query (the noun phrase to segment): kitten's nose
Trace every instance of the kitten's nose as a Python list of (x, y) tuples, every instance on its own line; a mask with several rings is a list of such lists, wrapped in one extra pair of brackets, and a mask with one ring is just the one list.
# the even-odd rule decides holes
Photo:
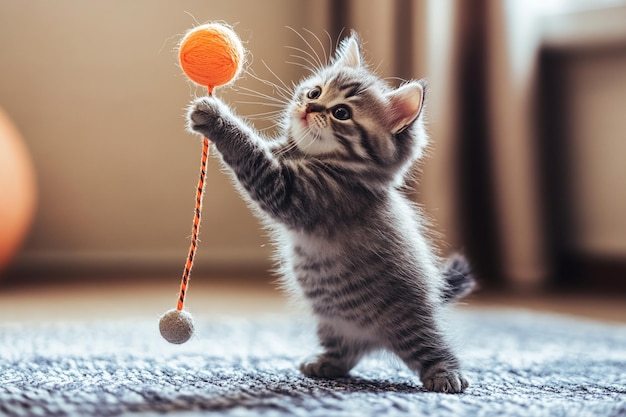
[(317, 112), (321, 112), (325, 110), (325, 107), (321, 105), (314, 103), (307, 103), (306, 107), (305, 109), (306, 113)]

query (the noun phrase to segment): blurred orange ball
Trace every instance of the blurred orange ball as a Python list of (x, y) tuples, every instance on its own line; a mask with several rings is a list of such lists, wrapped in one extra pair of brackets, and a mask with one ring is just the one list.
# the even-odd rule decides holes
[(4, 111), (0, 108), (0, 272), (4, 269), (13, 258), (24, 239), (32, 222), (36, 201), (36, 185), (33, 165), (28, 151), (18, 131)]

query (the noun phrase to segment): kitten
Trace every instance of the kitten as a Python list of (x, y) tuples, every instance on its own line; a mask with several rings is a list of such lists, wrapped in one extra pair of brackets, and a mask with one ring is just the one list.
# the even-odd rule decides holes
[(366, 353), (385, 348), (400, 357), (410, 369), (418, 373), (426, 389), (441, 392), (462, 392), (468, 385), (456, 357), (446, 342), (438, 317), (442, 306), (470, 292), (474, 284), (463, 258), (452, 259), (443, 268), (426, 238), (425, 224), (413, 203), (400, 191), (412, 165), (421, 156), (427, 140), (423, 124), (424, 83), (415, 80), (393, 89), (371, 72), (362, 61), (358, 38), (354, 33), (341, 43), (332, 62), (301, 82), (284, 113), (283, 136), (267, 141), (215, 97), (200, 98), (193, 103), (188, 114), (188, 125), (191, 130), (210, 139), (233, 176), (242, 194), (274, 233), (278, 246), (278, 257), (284, 283), (305, 298), (317, 319), (319, 341), (324, 350), (320, 355), (301, 364), (300, 369), (306, 376), (332, 378), (345, 376)]

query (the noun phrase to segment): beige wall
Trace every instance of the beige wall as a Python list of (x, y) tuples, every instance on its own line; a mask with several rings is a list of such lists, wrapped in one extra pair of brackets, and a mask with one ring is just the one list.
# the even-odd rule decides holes
[[(204, 92), (189, 85), (177, 66), (176, 45), (183, 32), (199, 21), (220, 20), (237, 24), (236, 30), (254, 56), (252, 66), (260, 74), (269, 78), (260, 61), (265, 61), (287, 80), (300, 77), (299, 67), (283, 65), (288, 55), (283, 45), (298, 44), (294, 34), (284, 26), (313, 28), (324, 18), (323, 8), (310, 2), (276, 0), (259, 2), (239, 0), (174, 2), (170, 1), (81, 0), (41, 1), (0, 1), (0, 105), (9, 113), (24, 136), (36, 166), (40, 197), (34, 226), (18, 263), (49, 269), (59, 265), (122, 264), (182, 265), (188, 248), (201, 148), (199, 139), (184, 131), (184, 110), (193, 95)], [(269, 244), (256, 222), (214, 160), (210, 161), (198, 265), (267, 264)], [(264, 86), (248, 77), (236, 84), (260, 90)], [(242, 114), (258, 113), (265, 108), (239, 105)], [(222, 93), (230, 103), (243, 99), (226, 90)]]
[[(39, 183), (40, 203), (32, 232), (18, 261), (18, 266), (48, 270), (60, 266), (146, 266), (182, 267), (187, 252), (200, 156), (200, 139), (184, 132), (184, 110), (194, 94), (205, 94), (189, 84), (177, 66), (176, 45), (183, 32), (199, 21), (221, 20), (233, 23), (252, 56), (251, 68), (264, 78), (273, 78), (261, 62), (265, 62), (289, 84), (303, 76), (303, 69), (284, 63), (291, 59), (286, 45), (305, 47), (300, 39), (285, 26), (309, 29), (322, 36), (329, 27), (329, 12), (333, 0), (272, 0), (188, 1), (184, 2), (104, 0), (86, 2), (78, 0), (0, 2), (0, 102), (22, 131), (34, 159)], [(443, 237), (445, 251), (457, 249), (460, 241), (454, 192), (454, 152), (455, 122), (454, 45), (455, 1), (431, 0), (412, 4), (414, 78), (429, 78), (431, 91), (427, 113), (432, 142), (429, 159), (423, 164), (418, 196)], [(210, 160), (207, 181), (207, 192), (197, 265), (207, 267), (250, 266), (268, 268), (271, 244), (214, 159)], [(383, 77), (396, 77), (394, 65), (402, 48), (395, 49), (394, 9), (405, 3), (367, 0), (350, 3), (350, 25), (362, 35), (368, 60)], [(238, 103), (251, 99), (227, 89), (219, 93), (244, 116), (266, 111), (265, 107)], [(247, 76), (234, 85), (270, 92), (267, 87)]]
[[(287, 26), (310, 29), (318, 35), (329, 29), (329, 10), (333, 1), (281, 0), (235, 0), (223, 1), (81, 0), (37, 1), (0, 1), (0, 103), (22, 132), (34, 160), (39, 186), (39, 206), (32, 230), (17, 264), (47, 270), (59, 266), (181, 266), (187, 253), (200, 155), (200, 139), (184, 132), (184, 110), (194, 94), (205, 94), (188, 83), (177, 66), (176, 45), (184, 31), (202, 21), (221, 20), (233, 23), (252, 56), (251, 68), (264, 78), (272, 78), (261, 62), (266, 62), (288, 83), (303, 76), (303, 69), (284, 63), (290, 59), (286, 45), (305, 46)], [(523, 7), (517, 2), (492, 1), (488, 3), (491, 39), (490, 71), (492, 152), (497, 184), (506, 273), (522, 283), (543, 275), (542, 251), (537, 241), (529, 150), (518, 152), (516, 145), (531, 143), (529, 129), (514, 129), (510, 126), (527, 125), (529, 84), (542, 29), (551, 29), (536, 18), (534, 27), (505, 7)], [(625, 65), (623, 61), (604, 63), (581, 63), (566, 76), (573, 88), (572, 119), (577, 161), (576, 216), (581, 228), (575, 244), (584, 251), (623, 254), (626, 249), (623, 195), (620, 191), (623, 120), (621, 114)], [(456, 4), (453, 0), (430, 0), (413, 4), (415, 78), (427, 77), (431, 83), (428, 114), (432, 140), (431, 157), (424, 165), (419, 197), (452, 250), (459, 242), (454, 181), (455, 116), (453, 103), (456, 98), (454, 28)], [(271, 243), (215, 161), (211, 158), (197, 266), (214, 267), (250, 266), (268, 268)], [(394, 4), (365, 0), (351, 2), (350, 24), (360, 32), (370, 62), (385, 77), (394, 77)], [(226, 88), (219, 93), (244, 116), (266, 111), (265, 107), (239, 103), (250, 99)], [(270, 92), (267, 86), (246, 76), (235, 85)], [(547, 30), (552, 43), (562, 38)], [(580, 34), (578, 23), (570, 31)], [(608, 4), (624, 0), (602, 0)]]
[[(322, 36), (329, 27), (331, 1), (277, 0), (259, 2), (250, 0), (169, 2), (161, 1), (95, 1), (63, 0), (56, 2), (40, 1), (0, 2), (0, 105), (6, 108), (22, 132), (33, 155), (39, 181), (40, 205), (32, 231), (17, 265), (45, 270), (68, 266), (181, 266), (187, 253), (200, 155), (200, 139), (184, 132), (184, 110), (193, 95), (205, 93), (189, 85), (176, 63), (176, 44), (184, 32), (198, 21), (221, 20), (233, 23), (252, 55), (251, 68), (264, 78), (273, 78), (261, 62), (265, 62), (289, 84), (303, 76), (303, 69), (284, 63), (291, 60), (286, 45), (306, 47), (288, 27), (307, 28)], [(220, 267), (245, 266), (268, 268), (271, 244), (214, 159), (210, 160), (198, 266)], [(434, 92), (429, 113), (433, 135), (432, 158), (427, 165), (419, 196), (447, 240), (456, 240), (452, 212), (450, 167), (449, 160), (449, 115), (438, 95), (449, 101), (451, 96), (445, 92), (446, 83), (436, 66), (429, 66), (430, 55), (449, 56), (449, 45), (431, 52), (426, 45), (433, 26), (452, 27), (451, 8), (438, 17), (420, 1), (413, 10), (416, 26), (415, 78), (428, 77)], [(369, 0), (351, 3), (350, 25), (360, 33), (369, 61), (383, 77), (394, 77), (394, 5)], [(220, 93), (245, 116), (268, 110), (262, 106), (237, 103), (251, 99), (226, 89)], [(269, 92), (266, 86), (248, 76), (238, 81), (235, 87), (247, 87)], [(441, 65), (447, 58), (433, 60)], [(268, 125), (255, 121), (260, 128)]]

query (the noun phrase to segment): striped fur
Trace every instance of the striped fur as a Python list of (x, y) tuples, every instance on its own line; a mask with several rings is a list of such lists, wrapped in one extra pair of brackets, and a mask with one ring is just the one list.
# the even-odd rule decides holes
[[(371, 350), (386, 349), (395, 353), (413, 370), (418, 372), (426, 388), (433, 391), (461, 392), (469, 385), (460, 370), (459, 362), (447, 344), (438, 317), (443, 304), (462, 294), (456, 287), (470, 288), (471, 276), (445, 271), (426, 238), (425, 225), (417, 209), (400, 190), (412, 165), (421, 155), (426, 142), (422, 113), (425, 86), (418, 81), (393, 89), (370, 72), (361, 61), (358, 40), (354, 34), (342, 43), (333, 62), (302, 82), (295, 91), (294, 98), (285, 111), (283, 136), (274, 140), (265, 140), (216, 97), (200, 98), (192, 105), (188, 116), (190, 129), (209, 138), (232, 173), (242, 194), (272, 231), (277, 241), (279, 265), (285, 284), (307, 301), (318, 321), (319, 341), (325, 351), (301, 365), (301, 371), (308, 376), (333, 378), (345, 375)], [(446, 283), (446, 277), (456, 278)]]

